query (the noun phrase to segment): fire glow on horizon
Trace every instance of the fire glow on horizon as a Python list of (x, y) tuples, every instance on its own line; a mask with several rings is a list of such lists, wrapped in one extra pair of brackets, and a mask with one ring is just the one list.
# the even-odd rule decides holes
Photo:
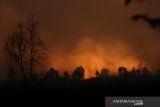
[(124, 43), (115, 41), (109, 46), (105, 46), (99, 43), (97, 43), (92, 39), (89, 37), (85, 37), (81, 40), (80, 40), (72, 51), (65, 54), (65, 52), (63, 52), (63, 48), (59, 53), (52, 52), (55, 54), (52, 54), (50, 64), (51, 62), (51, 66), (61, 71), (60, 73), (62, 73), (66, 70), (68, 70), (69, 73), (72, 73), (75, 68), (75, 67), (82, 66), (85, 68), (85, 78), (95, 77), (95, 72), (96, 70), (101, 71), (102, 68), (106, 68), (110, 70), (110, 75), (116, 75), (118, 67), (123, 66), (130, 70), (134, 67), (136, 67), (140, 64), (140, 60), (136, 59), (130, 51), (128, 47)]
[[(136, 23), (131, 20), (131, 17), (139, 12), (142, 13), (146, 10), (147, 2), (141, 3), (137, 3), (135, 2), (127, 8), (124, 6), (124, 2), (120, 0), (103, 0), (99, 1), (95, 0), (72, 0), (69, 2), (65, 0), (48, 0), (42, 1), (36, 0), (14, 1), (0, 0), (0, 13), (2, 13), (0, 18), (1, 20), (0, 29), (0, 60), (1, 58), (0, 67), (0, 78), (6, 79), (7, 75), (7, 66), (3, 51), (3, 47), (5, 40), (7, 36), (7, 32), (12, 30), (18, 22), (24, 21), (31, 13), (35, 16), (35, 19), (39, 21), (39, 29), (38, 33), (42, 36), (43, 40), (49, 50), (49, 59), (45, 67), (41, 66), (37, 68), (36, 73), (43, 72), (41, 73), (46, 73), (51, 66), (60, 71), (61, 76), (66, 69), (70, 74), (75, 70), (76, 67), (82, 65), (85, 69), (85, 73), (86, 78), (90, 77), (95, 76), (95, 70), (98, 69), (99, 71), (103, 68), (108, 68), (111, 75), (117, 74), (117, 70), (119, 66), (125, 66), (129, 71), (133, 67), (137, 68), (137, 67), (141, 62), (154, 73), (156, 71), (160, 68), (160, 44), (159, 42), (160, 38), (158, 30), (153, 30), (148, 24), (141, 20)], [(160, 0), (155, 0), (151, 10), (149, 16), (153, 18), (157, 18), (159, 16)]]

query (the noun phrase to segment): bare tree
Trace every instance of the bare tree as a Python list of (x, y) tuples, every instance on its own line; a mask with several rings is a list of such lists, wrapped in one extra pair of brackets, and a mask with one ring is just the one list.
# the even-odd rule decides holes
[(146, 0), (125, 0), (124, 2), (125, 6), (127, 6), (133, 1), (142, 2)]
[(152, 7), (152, 5), (155, 0), (125, 0), (124, 2), (125, 6), (128, 6), (132, 1), (141, 2), (147, 1), (148, 3), (147, 7), (146, 8), (146, 12), (142, 14), (137, 14), (133, 15), (132, 19), (134, 20), (132, 21), (137, 21), (141, 19), (142, 20), (146, 22), (147, 23), (149, 24), (147, 25), (151, 25), (149, 26), (155, 29), (159, 27), (160, 27), (160, 18), (159, 17), (151, 18), (153, 17), (149, 16), (149, 13)]
[(17, 65), (19, 70), (23, 75), (24, 82), (26, 85), (26, 83), (29, 79), (29, 83), (31, 83), (32, 75), (33, 75), (33, 71), (35, 67), (44, 63), (47, 57), (47, 52), (43, 42), (40, 38), (38, 34), (38, 22), (34, 20), (33, 16), (30, 16), (26, 22), (21, 23), (17, 24), (17, 26), (15, 30), (13, 32), (9, 33), (9, 35), (6, 42), (4, 49), (5, 49), (6, 56), (7, 56), (9, 61), (11, 61)]
[(26, 85), (26, 78), (27, 80), (25, 68), (26, 62), (25, 63), (26, 59), (26, 54), (27, 50), (26, 45), (26, 32), (25, 27), (23, 23), (18, 23), (15, 29), (14, 31), (13, 29), (13, 31), (9, 33), (7, 40), (4, 47), (6, 55), (9, 61), (15, 64), (18, 71), (22, 73), (24, 81), (24, 85)]
[(47, 57), (47, 50), (44, 46), (44, 44), (39, 35), (38, 30), (38, 21), (36, 21), (32, 15), (31, 15), (26, 22), (25, 25), (27, 33), (27, 40), (28, 42), (27, 47), (29, 54), (28, 62), (29, 68), (29, 80), (31, 80), (32, 79), (33, 71), (35, 67), (44, 63)]
[(144, 20), (145, 22), (149, 24), (152, 28), (156, 28), (160, 26), (160, 18), (151, 18), (146, 15), (139, 14), (135, 14), (137, 15), (134, 15), (132, 19), (135, 21), (138, 21), (140, 19)]

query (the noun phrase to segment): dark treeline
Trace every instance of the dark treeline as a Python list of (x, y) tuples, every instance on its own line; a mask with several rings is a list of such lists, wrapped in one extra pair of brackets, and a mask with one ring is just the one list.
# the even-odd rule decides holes
[[(48, 87), (52, 88), (53, 87), (63, 87), (73, 85), (73, 86), (78, 84), (76, 83), (84, 83), (78, 86), (84, 85), (87, 83), (88, 85), (92, 85), (96, 87), (98, 85), (106, 86), (114, 84), (116, 85), (120, 83), (125, 84), (127, 85), (125, 86), (131, 85), (135, 85), (130, 83), (142, 84), (140, 85), (144, 86), (142, 85), (148, 85), (149, 82), (153, 82), (157, 83), (160, 82), (160, 73), (159, 69), (155, 74), (151, 74), (153, 73), (146, 68), (148, 67), (134, 68), (134, 66), (131, 70), (127, 70), (127, 68), (122, 66), (117, 69), (117, 75), (115, 76), (110, 75), (110, 73), (109, 69), (105, 68), (101, 68), (103, 69), (100, 71), (97, 70), (93, 71), (95, 73), (95, 77), (92, 77), (85, 79), (85, 72), (86, 72), (83, 66), (79, 66), (78, 68), (77, 66), (71, 75), (68, 71), (66, 71), (62, 74), (64, 75), (60, 75), (60, 72), (54, 68), (50, 68), (45, 74), (33, 74), (32, 81), (31, 79), (31, 83), (28, 87), (28, 88), (39, 87), (44, 87), (44, 88)], [(8, 88), (6, 87), (13, 89), (11, 88), (19, 87), (23, 88), (25, 84), (23, 84), (23, 78), (20, 79), (20, 74), (19, 77), (18, 77), (14, 69), (10, 66), (9, 65), (8, 72), (8, 77), (7, 81), (4, 81), (3, 88)]]
[(23, 83), (23, 79), (16, 80), (16, 79), (13, 72), (14, 70), (10, 68), (8, 74), (8, 80), (6, 81), (1, 81), (0, 84), (0, 89), (1, 97), (6, 98), (5, 102), (6, 101), (15, 102), (21, 102), (26, 103), (26, 99), (28, 102), (28, 104), (33, 104), (40, 105), (42, 104), (49, 105), (51, 104), (60, 106), (67, 105), (71, 106), (75, 106), (75, 103), (80, 105), (81, 106), (90, 106), (97, 107), (100, 105), (104, 106), (104, 100), (105, 96), (155, 96), (160, 95), (159, 92), (160, 78), (159, 71), (157, 71), (157, 75), (151, 75), (151, 72), (145, 67), (141, 68), (143, 69), (138, 69), (134, 68), (130, 71), (129, 71), (124, 67), (119, 67), (117, 70), (118, 75), (116, 76), (110, 76), (109, 74), (109, 70), (104, 68), (100, 71), (92, 71), (95, 72), (95, 77), (94, 77), (87, 79), (84, 78), (86, 70), (81, 66), (78, 67), (76, 67), (72, 74), (69, 74), (66, 70), (63, 75), (60, 76), (59, 71), (53, 68), (51, 68), (43, 75), (38, 74), (33, 76), (30, 87), (24, 87)]
[[(119, 67), (116, 72), (117, 72), (117, 75), (110, 75), (110, 70), (106, 68), (102, 68), (100, 71), (96, 70), (91, 72), (94, 72), (95, 76), (93, 77), (88, 78), (86, 79), (97, 78), (114, 78), (112, 77), (121, 78), (139, 78), (137, 77), (141, 78), (144, 77), (144, 78), (148, 77), (153, 78), (151, 77), (155, 77), (159, 78), (160, 76), (160, 70), (154, 71), (156, 72), (148, 70), (148, 68), (146, 67), (137, 68), (133, 67), (131, 70), (127, 70), (127, 68), (123, 66)], [(55, 68), (51, 68), (46, 72), (43, 74), (39, 73), (41, 74), (33, 74), (33, 76), (32, 80), (37, 80), (42, 79), (49, 80), (61, 78), (68, 80), (86, 80), (85, 77), (85, 72), (87, 72), (83, 66), (78, 66), (80, 67), (76, 67), (74, 71), (72, 71), (72, 74), (66, 70), (62, 75), (60, 75), (60, 71), (56, 70)], [(7, 76), (8, 81), (20, 80), (21, 76), (20, 78), (21, 75), (18, 75), (18, 71), (17, 73), (11, 66), (9, 66), (8, 71), (8, 78)]]

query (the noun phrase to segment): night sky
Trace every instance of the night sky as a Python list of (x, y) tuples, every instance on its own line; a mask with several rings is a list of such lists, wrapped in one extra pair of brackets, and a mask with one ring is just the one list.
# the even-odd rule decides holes
[[(124, 0), (0, 0), (0, 78), (5, 78), (6, 74), (6, 68), (7, 68), (4, 56), (3, 49), (4, 42), (8, 32), (13, 30), (17, 23), (17, 22), (25, 20), (32, 13), (39, 22), (39, 32), (47, 46), (49, 50), (49, 56), (48, 67), (54, 67), (62, 72), (65, 70), (73, 71), (74, 68), (81, 65), (85, 67), (86, 71), (86, 77), (94, 76), (94, 69), (100, 69), (106, 67), (110, 69), (113, 75), (119, 66), (125, 66), (130, 70), (133, 66), (137, 67), (141, 62), (150, 69), (153, 70), (160, 68), (160, 33), (158, 29), (152, 29), (148, 24), (143, 21), (134, 22), (130, 19), (134, 14), (139, 13), (143, 14), (146, 13), (148, 2), (148, 0), (144, 2), (140, 3), (134, 2), (127, 7), (124, 6)], [(153, 1), (148, 13), (151, 18), (159, 17), (160, 13), (160, 0), (151, 0)]]

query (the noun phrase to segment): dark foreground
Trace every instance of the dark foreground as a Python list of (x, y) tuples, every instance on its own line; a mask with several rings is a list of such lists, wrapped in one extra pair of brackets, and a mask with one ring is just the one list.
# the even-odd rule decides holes
[(29, 88), (24, 88), (22, 85), (23, 81), (6, 82), (8, 83), (2, 82), (1, 81), (0, 100), (1, 104), (3, 103), (6, 105), (10, 104), (15, 106), (17, 105), (22, 106), (22, 107), (26, 105), (29, 106), (38, 106), (40, 105), (46, 107), (62, 107), (60, 106), (67, 107), (73, 106), (75, 107), (79, 106), (84, 107), (104, 107), (105, 105), (105, 97), (108, 96), (160, 96), (160, 83), (159, 79), (153, 78), (136, 78), (132, 79), (126, 78), (109, 78), (105, 79), (99, 78), (95, 78), (87, 80), (66, 80), (62, 79), (48, 80), (40, 80), (34, 81), (32, 82), (32, 86)]

